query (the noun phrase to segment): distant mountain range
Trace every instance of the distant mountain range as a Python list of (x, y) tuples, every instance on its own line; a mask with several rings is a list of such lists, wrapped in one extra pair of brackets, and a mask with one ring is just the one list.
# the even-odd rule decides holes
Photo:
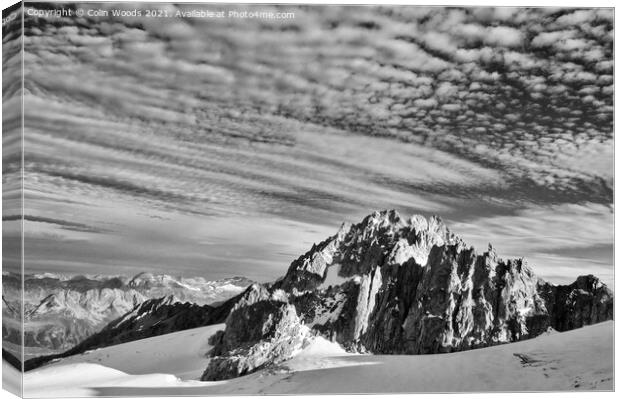
[(26, 369), (31, 369), (55, 359), (110, 345), (201, 326), (225, 322), (225, 329), (210, 337), (211, 357), (202, 376), (202, 380), (219, 380), (237, 377), (287, 361), (319, 335), (338, 343), (348, 351), (381, 354), (425, 354), (461, 351), (528, 339), (552, 329), (566, 331), (613, 318), (613, 293), (593, 275), (580, 276), (570, 285), (553, 285), (538, 278), (524, 259), (501, 260), (491, 246), (482, 254), (468, 246), (437, 217), (426, 219), (420, 216), (404, 219), (395, 211), (374, 212), (356, 225), (344, 224), (335, 235), (316, 245), (293, 262), (284, 276), (275, 282), (267, 284), (252, 284), (241, 293), (216, 306), (182, 303), (173, 296), (145, 301), (63, 354), (36, 358), (26, 361)]
[(53, 354), (31, 358), (25, 361), (24, 367), (26, 371), (36, 368), (52, 360), (66, 357), (100, 348), (188, 329), (222, 323), (225, 321), (230, 311), (241, 298), (240, 294), (216, 306), (199, 305), (188, 302), (182, 302), (173, 296), (170, 296), (148, 300), (137, 306), (131, 311), (109, 323), (100, 331), (88, 337), (72, 348), (59, 354)]
[[(53, 353), (66, 351), (99, 331), (111, 321), (134, 310), (139, 305), (150, 299), (168, 297), (168, 301), (181, 302), (189, 302), (198, 306), (220, 303), (242, 292), (253, 281), (240, 277), (211, 281), (200, 278), (177, 278), (166, 275), (158, 275), (147, 273), (141, 273), (132, 277), (120, 276), (70, 276), (45, 273), (24, 276), (24, 337), (26, 358)], [(7, 350), (16, 352), (20, 341), (20, 301), (21, 281), (18, 275), (3, 273), (3, 341)]]

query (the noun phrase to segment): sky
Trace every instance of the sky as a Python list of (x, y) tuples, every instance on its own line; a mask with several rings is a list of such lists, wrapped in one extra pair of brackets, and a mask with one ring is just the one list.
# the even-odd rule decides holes
[[(26, 272), (135, 273), (142, 271), (214, 278), (240, 275), (266, 282), (283, 275), (292, 260), (337, 231), (342, 221), (356, 222), (375, 210), (396, 209), (404, 216), (437, 214), (468, 243), (483, 252), (491, 242), (501, 257), (525, 257), (539, 276), (562, 284), (590, 272), (609, 284), (613, 281), (613, 9), (284, 6), (210, 5), (212, 11), (244, 10), (294, 12), (292, 19), (98, 17), (27, 17), (25, 28), (25, 234)], [(157, 4), (132, 6), (169, 12), (196, 10), (196, 6)], [(121, 4), (83, 4), (74, 8), (111, 10)], [(3, 215), (5, 222), (15, 218), (8, 210)], [(38, 3), (37, 9), (54, 7)]]

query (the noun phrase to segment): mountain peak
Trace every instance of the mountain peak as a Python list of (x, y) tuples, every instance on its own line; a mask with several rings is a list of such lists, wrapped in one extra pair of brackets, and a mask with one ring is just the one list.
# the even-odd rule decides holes
[(326, 281), (332, 266), (338, 266), (337, 277), (347, 278), (366, 273), (388, 258), (394, 263), (403, 264), (412, 259), (422, 267), (426, 264), (431, 248), (436, 245), (463, 243), (461, 239), (450, 232), (439, 216), (432, 216), (427, 220), (423, 215), (414, 215), (408, 220), (403, 219), (396, 210), (374, 211), (357, 224), (344, 223), (335, 235), (320, 243), (315, 245), (305, 254), (292, 263), (286, 275), (275, 286), (285, 288), (295, 288), (299, 290), (313, 289)]
[[(571, 285), (555, 286), (541, 281), (523, 258), (500, 260), (491, 244), (481, 255), (448, 229), (440, 217), (415, 215), (406, 221), (394, 210), (372, 212), (357, 224), (343, 224), (335, 235), (318, 244), (291, 263), (285, 276), (271, 285), (254, 285), (247, 289), (226, 320), (226, 330), (218, 335), (214, 357), (202, 379), (214, 380), (242, 375), (268, 364), (284, 361), (294, 353), (301, 341), (297, 324), (311, 328), (312, 332), (337, 342), (350, 351), (392, 354), (416, 354), (458, 351), (516, 341), (537, 336), (551, 327), (561, 331), (610, 319), (613, 315), (613, 294), (593, 276), (581, 276)], [(286, 339), (282, 340), (281, 333), (272, 329), (277, 320), (285, 320)], [(283, 317), (292, 306), (300, 319)]]
[(372, 225), (378, 225), (382, 227), (389, 225), (397, 225), (401, 224), (404, 225), (405, 223), (398, 212), (392, 209), (392, 210), (375, 211), (371, 214), (364, 218), (361, 224)]

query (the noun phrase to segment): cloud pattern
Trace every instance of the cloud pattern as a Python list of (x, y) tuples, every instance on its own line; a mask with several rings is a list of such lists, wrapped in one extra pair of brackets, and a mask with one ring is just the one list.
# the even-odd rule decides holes
[[(282, 272), (303, 243), (311, 243), (332, 234), (342, 220), (354, 220), (375, 209), (395, 208), (404, 213), (438, 213), (462, 229), (466, 239), (491, 241), (504, 254), (529, 256), (548, 276), (567, 278), (589, 266), (611, 279), (613, 196), (613, 9), (605, 9), (283, 6), (283, 10), (296, 12), (293, 20), (105, 18), (27, 18), (25, 26), (26, 156), (26, 210), (38, 248), (50, 248), (62, 241), (69, 255), (81, 243), (90, 243), (96, 261), (108, 247), (123, 253), (110, 267), (169, 267), (155, 257), (128, 247), (130, 223), (170, 230), (168, 250), (173, 254), (185, 229), (177, 224), (182, 217), (187, 231), (199, 231), (181, 246), (186, 254), (197, 252), (198, 243), (216, 239), (219, 231), (203, 227), (228, 217), (227, 242), (218, 242), (220, 257), (243, 265), (228, 271), (233, 274), (258, 274), (270, 263), (269, 278)], [(262, 248), (269, 248), (268, 232), (290, 230), (289, 243), (277, 253), (248, 263), (257, 248), (247, 243), (241, 220), (256, 220)], [(218, 262), (202, 255), (185, 256), (178, 268), (204, 271)], [(603, 248), (585, 259), (562, 255), (561, 248)], [(152, 7), (190, 10), (194, 6), (156, 4)], [(43, 269), (46, 265), (33, 250), (31, 260)], [(55, 267), (61, 267), (70, 259), (57, 259)], [(270, 11), (277, 6), (247, 6)], [(55, 228), (49, 220), (66, 219)], [(224, 11), (238, 6), (213, 5)], [(70, 239), (66, 230), (78, 226)]]

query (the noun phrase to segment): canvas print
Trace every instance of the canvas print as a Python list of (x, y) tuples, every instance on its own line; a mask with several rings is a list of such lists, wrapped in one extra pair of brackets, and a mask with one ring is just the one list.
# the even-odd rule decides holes
[(613, 8), (356, 6), (192, 3), (23, 2), (3, 11), (3, 172), (2, 347), (4, 388), (25, 397), (379, 393), (613, 390), (613, 215), (613, 72), (614, 18)]

